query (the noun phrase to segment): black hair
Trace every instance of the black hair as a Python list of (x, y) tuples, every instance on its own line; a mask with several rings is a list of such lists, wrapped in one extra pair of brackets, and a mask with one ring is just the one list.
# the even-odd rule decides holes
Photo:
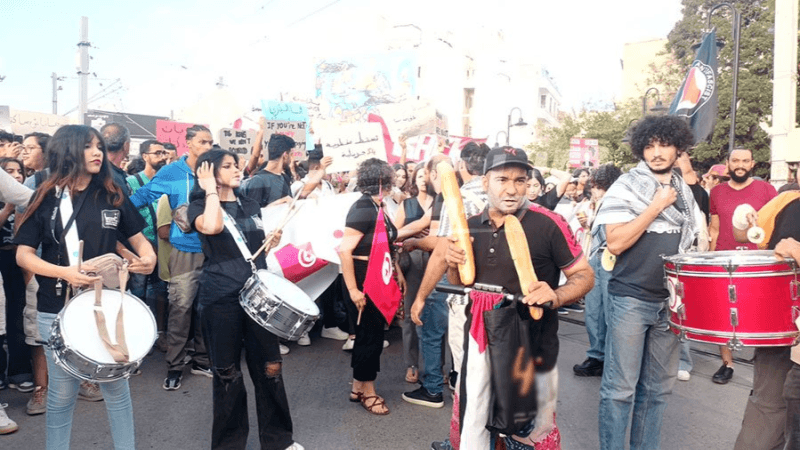
[(612, 163), (608, 163), (598, 167), (592, 175), (591, 184), (595, 187), (607, 191), (611, 186), (619, 177), (622, 173), (622, 171)]
[(130, 132), (124, 125), (117, 123), (109, 123), (100, 128), (100, 132), (102, 135), (108, 152), (115, 153), (123, 150), (124, 145), (130, 141)]
[(273, 134), (270, 138), (268, 145), (268, 160), (275, 160), (279, 159), (287, 152), (291, 151), (291, 149), (295, 147), (296, 143), (293, 138), (285, 135), (277, 134)]
[(380, 194), (381, 190), (387, 190), (391, 189), (394, 177), (394, 172), (387, 162), (376, 158), (370, 158), (363, 161), (358, 167), (356, 189), (365, 194), (373, 196)]
[(730, 158), (733, 152), (736, 151), (747, 151), (751, 153), (751, 158), (755, 157), (754, 156), (752, 149), (746, 148), (735, 148), (729, 152), (728, 153), (726, 159), (726, 160), (730, 160)]
[(673, 146), (677, 149), (679, 154), (689, 148), (694, 142), (694, 136), (691, 129), (684, 119), (676, 116), (655, 116), (651, 115), (644, 118), (636, 124), (633, 130), (630, 142), (632, 154), (638, 159), (643, 161), (643, 153), (645, 148), (655, 141), (667, 146)]
[(396, 163), (392, 165), (393, 172), (394, 170), (396, 176), (396, 171), (400, 170), (404, 171), (404, 172), (406, 176), (406, 180), (403, 186), (400, 187), (401, 191), (405, 192), (409, 192), (408, 191), (410, 185), (410, 181), (409, 174), (408, 170), (404, 164)]
[(3, 130), (0, 130), (0, 142), (7, 142), (11, 143), (15, 142), (15, 135), (11, 133), (9, 133)]
[(490, 149), (487, 145), (483, 144), (480, 145), (473, 141), (469, 141), (464, 147), (461, 152), (460, 158), (464, 161), (468, 173), (475, 176), (482, 175), (483, 173), (486, 157)]
[(140, 145), (139, 150), (140, 156), (145, 154), (149, 152), (150, 146), (155, 145), (163, 145), (162, 143), (156, 140), (151, 139), (143, 141)]
[[(235, 163), (238, 165), (238, 157), (236, 153), (226, 150), (220, 150), (212, 149), (199, 156), (196, 163), (196, 168), (201, 167), (204, 162), (208, 162), (209, 164), (213, 164), (213, 174), (215, 178), (218, 175), (223, 161), (226, 156), (230, 156), (234, 158)], [(189, 197), (189, 202), (205, 197), (205, 191), (200, 187), (198, 178), (195, 176), (195, 183)], [(238, 188), (233, 191), (238, 195)]]
[(546, 185), (545, 180), (541, 173), (538, 169), (534, 168), (529, 170), (528, 175), (529, 179), (536, 179), (539, 183), (541, 187), (541, 192), (543, 193)]
[(36, 139), (37, 143), (42, 149), (43, 155), (48, 142), (51, 137), (50, 135), (46, 133), (37, 132), (33, 132), (24, 136), (23, 140), (32, 137)]
[(209, 129), (202, 125), (196, 124), (186, 129), (185, 139), (187, 142), (194, 138), (198, 133), (202, 132), (206, 132), (210, 133)]
[(5, 171), (7, 163), (14, 163), (18, 164), (20, 168), (22, 173), (23, 181), (24, 182), (26, 178), (25, 171), (25, 167), (22, 161), (18, 159), (9, 157), (0, 158), (0, 167)]
[(23, 142), (23, 136), (21, 135), (14, 134), (13, 141), (22, 144)]
[(126, 168), (126, 173), (129, 175), (134, 175), (144, 170), (146, 166), (145, 162), (140, 156), (139, 158), (135, 158), (130, 161)]
[[(417, 175), (420, 170), (426, 170), (425, 164), (418, 164), (415, 168), (409, 181), (410, 181), (409, 194), (413, 197), (419, 196), (419, 189), (416, 184), (416, 179)], [(432, 184), (429, 179), (426, 182), (426, 193), (430, 195), (434, 195), (434, 189)]]
[(169, 143), (162, 143), (163, 147), (167, 150), (172, 151), (177, 151), (177, 149), (175, 145), (171, 143), (167, 142)]
[(308, 173), (310, 169), (310, 162), (308, 161), (298, 161), (300, 162), (296, 162), (295, 168), (295, 172), (297, 176), (298, 179), (301, 179), (305, 177)]
[(584, 172), (588, 173), (587, 174), (587, 175), (591, 175), (591, 171), (587, 168), (578, 168), (574, 170), (572, 175), (574, 178), (578, 178)]

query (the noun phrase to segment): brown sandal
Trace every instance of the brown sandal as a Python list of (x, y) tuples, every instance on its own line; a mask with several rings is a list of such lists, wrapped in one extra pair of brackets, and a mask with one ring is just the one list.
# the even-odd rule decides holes
[(351, 391), (349, 399), (350, 402), (356, 403), (360, 403), (363, 396), (363, 392), (359, 392)]
[[(385, 403), (385, 400), (379, 396), (376, 395), (372, 396), (362, 396), (360, 402), (364, 408), (371, 414), (383, 416), (389, 414), (389, 410)], [(374, 409), (381, 406), (386, 408), (385, 412), (376, 412)], [(374, 401), (367, 407), (367, 401), (372, 399)]]

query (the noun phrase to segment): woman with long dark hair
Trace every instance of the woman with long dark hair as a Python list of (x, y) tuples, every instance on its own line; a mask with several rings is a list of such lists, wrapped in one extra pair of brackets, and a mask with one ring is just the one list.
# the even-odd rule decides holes
[[(118, 237), (126, 238), (138, 256), (130, 260), (129, 271), (136, 273), (151, 273), (157, 260), (152, 248), (141, 232), (145, 224), (137, 210), (114, 182), (104, 142), (97, 131), (87, 126), (68, 125), (60, 128), (49, 141), (46, 153), (50, 175), (36, 190), (29, 206), (19, 220), (16, 238), (18, 265), (36, 274), (39, 285), (37, 306), (39, 331), (44, 341), (50, 338), (52, 324), (65, 304), (69, 286), (89, 286), (100, 278), (86, 274), (97, 269), (85, 264), (79, 269), (72, 252), (75, 247), (71, 241), (84, 240), (83, 258), (88, 259), (115, 252)], [(52, 350), (45, 349), (48, 371), (48, 386), (46, 424), (48, 450), (69, 448), (73, 413), (81, 382), (55, 363)], [(100, 384), (108, 415), (113, 442), (116, 449), (135, 449), (133, 411), (128, 382), (125, 378)], [(35, 253), (40, 244), (42, 248), (41, 258)], [(78, 239), (70, 237), (75, 231)], [(72, 215), (64, 212), (72, 209)]]
[[(350, 398), (351, 402), (360, 402), (368, 412), (378, 415), (387, 415), (389, 411), (384, 399), (376, 394), (374, 382), (380, 369), (380, 356), (383, 349), (385, 318), (372, 301), (369, 301), (363, 292), (367, 269), (380, 208), (384, 208), (382, 199), (391, 192), (394, 175), (392, 168), (385, 162), (375, 158), (371, 158), (362, 162), (357, 171), (357, 188), (363, 195), (350, 208), (346, 220), (344, 236), (339, 251), (343, 276), (351, 299), (357, 310), (353, 316), (359, 316), (360, 320), (355, 327), (355, 340), (352, 354), (353, 382)], [(384, 211), (384, 222), (386, 227), (387, 239), (390, 249), (397, 236), (397, 230)], [(402, 289), (404, 282), (400, 273), (395, 269)]]
[[(250, 376), (254, 386), (261, 449), (290, 450), (303, 450), (302, 445), (292, 442), (292, 422), (282, 374), (282, 362), (278, 338), (254, 321), (239, 304), (239, 293), (252, 274), (252, 269), (224, 221), (229, 218), (252, 255), (266, 238), (261, 225), (261, 209), (257, 201), (240, 194), (238, 190), (243, 176), (239, 168), (236, 154), (223, 150), (210, 150), (198, 158), (195, 185), (190, 197), (191, 202), (187, 213), (189, 222), (199, 235), (205, 257), (198, 295), (198, 312), (211, 363), (213, 376), (213, 402), (212, 449), (245, 448), (249, 431), (247, 397), (240, 364), (243, 348)], [(253, 261), (257, 269), (266, 269), (266, 261), (263, 252)]]

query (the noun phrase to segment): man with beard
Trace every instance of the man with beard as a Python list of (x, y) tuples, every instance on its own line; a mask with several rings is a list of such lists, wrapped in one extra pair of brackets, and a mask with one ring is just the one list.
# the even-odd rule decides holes
[[(710, 251), (736, 250), (745, 247), (749, 250), (756, 250), (758, 245), (751, 243), (737, 243), (734, 237), (732, 223), (733, 213), (737, 206), (747, 203), (758, 210), (777, 195), (776, 189), (767, 182), (756, 180), (751, 177), (754, 163), (752, 151), (748, 149), (735, 149), (728, 154), (727, 167), (730, 179), (725, 183), (720, 183), (711, 190), (709, 203), (711, 218), (709, 229), (711, 238)], [(723, 363), (719, 370), (712, 377), (713, 382), (719, 384), (726, 384), (732, 377), (734, 371), (733, 366), (732, 351), (726, 346), (720, 346), (720, 352)]]
[[(130, 289), (132, 294), (143, 300), (152, 309), (157, 321), (157, 328), (160, 334), (164, 331), (165, 308), (167, 299), (167, 284), (158, 277), (158, 266), (150, 275), (139, 274), (131, 274), (130, 281)], [(169, 152), (165, 149), (163, 144), (155, 140), (146, 140), (140, 144), (140, 155), (145, 164), (144, 170), (128, 177), (126, 181), (132, 195), (151, 180), (161, 168), (166, 165), (169, 157)], [(142, 232), (157, 253), (158, 243), (156, 232), (157, 228), (157, 217), (156, 210), (158, 206), (158, 200), (138, 209), (146, 224)]]
[(663, 414), (677, 374), (680, 350), (679, 339), (668, 327), (667, 289), (664, 281), (662, 256), (688, 252), (699, 234), (697, 223), (702, 214), (689, 187), (673, 169), (679, 156), (693, 143), (692, 130), (682, 119), (675, 116), (647, 116), (636, 125), (631, 141), (632, 154), (641, 162), (628, 173), (622, 175), (608, 190), (595, 220), (597, 226), (605, 226), (608, 251), (617, 257), (607, 287), (611, 308), (607, 332), (603, 377), (600, 391), (599, 422), (600, 449), (607, 450), (624, 449), (628, 426), (631, 422), (630, 450), (659, 448)]
[(275, 134), (270, 137), (268, 148), (268, 154), (269, 160), (265, 168), (255, 173), (242, 187), (244, 195), (257, 201), (262, 208), (274, 203), (283, 203), (290, 200), (291, 177), (288, 172), (291, 161), (291, 151), (296, 145), (294, 140), (288, 136)]

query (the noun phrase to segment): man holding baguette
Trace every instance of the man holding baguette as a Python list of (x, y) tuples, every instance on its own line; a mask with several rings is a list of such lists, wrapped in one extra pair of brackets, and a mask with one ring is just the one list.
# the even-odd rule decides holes
[[(500, 286), (508, 293), (523, 296), (522, 303), (532, 306), (552, 302), (552, 306), (544, 311), (535, 306), (531, 311), (539, 320), (528, 317), (523, 322), (529, 327), (533, 360), (529, 369), (514, 375), (515, 382), (536, 383), (538, 406), (535, 420), (519, 426), (513, 435), (505, 438), (508, 449), (544, 449), (559, 448), (559, 436), (554, 424), (556, 385), (556, 362), (558, 351), (558, 316), (554, 308), (577, 301), (593, 287), (593, 273), (566, 222), (561, 216), (537, 205), (531, 205), (526, 198), (528, 171), (532, 168), (523, 150), (506, 147), (491, 149), (486, 158), (482, 182), (489, 203), (482, 212), (467, 221), (475, 269), (474, 283)], [(466, 314), (464, 354), (460, 379), (460, 423), (459, 438), (463, 448), (476, 449), (490, 449), (491, 435), (487, 427), (492, 409), (492, 387), (498, 380), (491, 380), (492, 369), (487, 347), (486, 330), (481, 326), (486, 308), (485, 302), (478, 301), (477, 289), (471, 292)], [(458, 226), (455, 222), (446, 253), (448, 282), (462, 285), (458, 266), (469, 264), (467, 254), (456, 237)], [(522, 235), (505, 227), (506, 219), (513, 216), (521, 226)], [(527, 264), (519, 264), (511, 258), (521, 253), (529, 255)], [(521, 282), (519, 266), (531, 267), (532, 263), (533, 271), (527, 271), (523, 279), (539, 281)], [(559, 288), (558, 283), (562, 270), (568, 281)], [(514, 353), (518, 348), (509, 348), (507, 352)]]

